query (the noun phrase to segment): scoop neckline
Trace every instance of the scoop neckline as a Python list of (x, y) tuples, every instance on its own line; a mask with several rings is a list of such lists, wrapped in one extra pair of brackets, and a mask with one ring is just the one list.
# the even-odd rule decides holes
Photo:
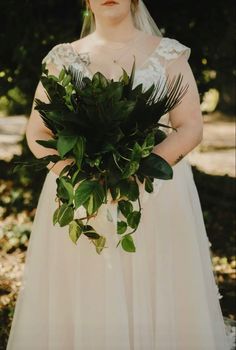
[[(135, 68), (135, 73), (142, 70), (147, 63), (149, 62), (159, 49), (163, 43), (164, 39), (166, 39), (166, 37), (161, 37), (160, 41), (159, 42), (151, 53), (144, 61), (139, 67)], [(81, 55), (85, 53), (80, 53), (76, 51), (72, 44), (70, 42), (64, 43), (69, 45), (73, 51), (74, 55), (79, 58), (79, 55)], [(88, 74), (92, 77), (96, 72), (94, 73), (90, 70), (84, 62), (80, 59), (81, 62)], [(112, 80), (114, 81), (115, 79), (113, 78), (107, 78), (110, 80), (114, 79)], [(122, 74), (121, 75), (122, 77)]]

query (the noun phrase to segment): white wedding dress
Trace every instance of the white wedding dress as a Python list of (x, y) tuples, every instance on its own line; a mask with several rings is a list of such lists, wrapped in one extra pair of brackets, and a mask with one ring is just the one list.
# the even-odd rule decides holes
[[(206, 232), (199, 198), (187, 156), (173, 167), (174, 175), (171, 180), (154, 180), (155, 186), (154, 193), (148, 194), (140, 184), (140, 197), (142, 209), (141, 223), (134, 235), (136, 253), (127, 253), (120, 246), (116, 247), (119, 237), (116, 232), (117, 204), (103, 204), (96, 218), (90, 220), (90, 224), (107, 238), (107, 248), (102, 251), (101, 255), (97, 254), (94, 247), (84, 235), (80, 237), (77, 246), (69, 239), (67, 227), (53, 226), (52, 217), (57, 205), (55, 201), (57, 176), (51, 171), (47, 174), (39, 200), (28, 248), (23, 279), (14, 314), (7, 350), (230, 350), (232, 341), (226, 330), (219, 300), (219, 294), (212, 269), (210, 245)], [(162, 38), (160, 44), (136, 71), (134, 84), (143, 83), (146, 88), (165, 74), (166, 65), (174, 63), (179, 56), (189, 59), (190, 49), (175, 39)], [(64, 43), (54, 46), (43, 60), (54, 63), (60, 70), (63, 64), (67, 65), (71, 64), (88, 76), (92, 75), (82, 58), (77, 54), (70, 43)], [(169, 123), (168, 115), (164, 115), (160, 121), (164, 123)], [(84, 214), (78, 209), (79, 217)]]

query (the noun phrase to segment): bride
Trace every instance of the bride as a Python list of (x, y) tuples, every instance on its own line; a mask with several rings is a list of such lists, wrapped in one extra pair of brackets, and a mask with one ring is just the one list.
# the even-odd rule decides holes
[[(187, 154), (202, 141), (203, 125), (197, 86), (188, 62), (191, 49), (174, 39), (162, 36), (142, 0), (91, 0), (86, 2), (87, 10), (80, 38), (76, 41), (55, 45), (43, 59), (52, 74), (58, 74), (63, 65), (71, 65), (90, 78), (99, 70), (108, 78), (118, 80), (122, 73), (122, 67), (130, 74), (135, 55), (136, 63), (134, 85), (142, 84), (146, 89), (161, 78), (172, 77), (181, 72), (184, 77), (183, 84), (187, 83), (189, 88), (181, 103), (159, 121), (177, 128), (177, 132), (168, 132), (167, 138), (152, 150), (163, 158), (174, 168), (172, 180), (155, 180), (154, 193), (140, 192), (143, 212), (140, 224), (135, 234), (136, 253), (128, 253), (116, 247), (115, 228), (117, 216), (114, 203), (103, 204), (93, 222), (94, 228), (106, 235), (108, 246), (100, 256), (93, 250), (86, 237), (81, 237), (78, 245), (74, 245), (68, 237), (67, 228), (53, 226), (52, 216), (55, 209), (56, 183), (57, 176), (70, 161), (61, 161), (48, 164), (48, 171), (39, 200), (28, 247), (24, 274), (6, 350), (224, 350), (230, 350), (230, 340), (227, 336), (210, 258), (209, 242), (205, 228), (199, 199)], [(50, 140), (51, 136), (33, 105), (26, 133), (29, 148), (37, 158), (56, 153), (37, 144), (36, 139)], [(43, 87), (40, 81), (34, 94), (36, 98), (48, 101)]]

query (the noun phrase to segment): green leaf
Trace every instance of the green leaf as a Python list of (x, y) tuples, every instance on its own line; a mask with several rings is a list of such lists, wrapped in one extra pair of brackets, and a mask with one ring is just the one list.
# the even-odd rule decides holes
[(72, 150), (76, 143), (78, 138), (79, 137), (75, 135), (71, 135), (59, 134), (58, 137), (57, 144), (57, 148), (59, 153), (61, 157), (64, 157), (68, 152)]
[(60, 208), (58, 208), (54, 211), (53, 218), (53, 225), (55, 225), (58, 221), (58, 216)]
[(135, 143), (132, 151), (131, 160), (134, 161), (135, 161), (139, 163), (140, 160), (142, 155), (142, 148), (136, 141)]
[(78, 139), (75, 145), (74, 144), (73, 153), (75, 156), (76, 160), (76, 164), (79, 170), (81, 169), (81, 166), (85, 151), (85, 147), (86, 141), (85, 137), (81, 136), (78, 136)]
[(68, 201), (69, 203), (67, 204), (71, 204), (73, 202), (74, 194), (74, 189), (71, 183), (70, 184), (70, 179), (66, 177), (60, 177), (56, 179), (57, 185), (57, 194), (60, 199), (63, 199)]
[[(75, 205), (76, 209), (81, 205), (85, 204), (86, 202), (86, 209), (89, 206), (90, 215), (97, 211), (103, 202), (104, 198), (105, 198), (105, 194), (103, 186), (97, 181), (95, 180), (86, 180), (79, 184), (79, 185), (75, 192)], [(91, 195), (92, 199), (89, 199)]]
[(83, 230), (83, 226), (78, 223), (78, 220), (74, 220), (69, 223), (69, 235), (73, 243), (74, 241), (75, 245), (77, 241), (81, 234), (82, 234)]
[(60, 207), (58, 214), (58, 222), (61, 227), (63, 227), (67, 225), (73, 220), (74, 212), (73, 208), (65, 203)]
[[(132, 201), (136, 201), (138, 199), (139, 195), (139, 187), (137, 183), (135, 182), (137, 181), (132, 180), (128, 180), (128, 186), (129, 184), (128, 191), (128, 199)], [(123, 195), (123, 190), (122, 193)]]
[(84, 204), (84, 206), (87, 210), (88, 215), (91, 215), (95, 213), (99, 208), (102, 204), (104, 200), (105, 196), (105, 194), (103, 186), (100, 184), (98, 184), (94, 189), (94, 191), (89, 198)]
[(146, 177), (145, 180), (145, 188), (146, 192), (151, 193), (153, 192), (153, 184), (151, 180), (149, 179), (151, 178)]
[(71, 76), (69, 74), (65, 76), (62, 82), (62, 84), (64, 87), (69, 84), (71, 80)]
[(101, 235), (98, 239), (94, 240), (94, 243), (96, 247), (96, 251), (99, 255), (101, 253), (105, 246), (106, 241), (106, 237), (102, 236)]
[(124, 216), (125, 217), (127, 217), (133, 210), (133, 206), (131, 202), (123, 200), (119, 201), (118, 202), (118, 206), (121, 212)]
[(123, 221), (118, 221), (117, 224), (117, 232), (118, 234), (122, 234), (126, 231), (127, 227), (127, 223)]
[(45, 147), (45, 148), (56, 149), (57, 149), (57, 140), (52, 139), (50, 140), (36, 140), (37, 143)]
[(59, 177), (61, 177), (69, 171), (71, 167), (71, 165), (66, 165), (61, 171), (59, 175)]
[(127, 216), (127, 221), (129, 226), (135, 229), (138, 227), (140, 220), (141, 216), (141, 212), (139, 211), (134, 211)]
[(66, 73), (64, 68), (63, 68), (60, 73), (59, 76), (59, 81), (62, 81), (63, 80)]
[(168, 180), (168, 179), (172, 179), (173, 175), (173, 170), (169, 163), (163, 158), (156, 154), (152, 153), (147, 157), (142, 159), (140, 163), (139, 171), (146, 176), (148, 176), (156, 178)]
[(167, 136), (167, 134), (163, 131), (159, 129), (157, 131), (156, 129), (155, 136), (155, 145), (161, 143)]
[(14, 173), (21, 169), (26, 167), (28, 168), (32, 168), (33, 171), (38, 171), (42, 170), (51, 162), (55, 163), (62, 158), (59, 157), (61, 156), (55, 155), (49, 155), (44, 157), (31, 160), (32, 161), (24, 162), (19, 161), (12, 163), (14, 164), (18, 164), (13, 168), (12, 172)]
[(83, 230), (83, 234), (87, 236), (88, 238), (93, 239), (99, 239), (100, 237), (100, 236), (91, 225), (84, 225)]
[(122, 179), (127, 178), (136, 173), (139, 168), (139, 162), (135, 161), (131, 161), (131, 162), (127, 164), (124, 170), (122, 175)]
[(146, 157), (150, 154), (153, 149), (155, 145), (155, 138), (153, 133), (149, 133), (151, 134), (148, 134), (142, 146), (142, 158)]
[(135, 244), (134, 244), (132, 236), (130, 234), (126, 234), (128, 235), (123, 236), (121, 242), (122, 247), (125, 251), (130, 252), (135, 252), (136, 250)]

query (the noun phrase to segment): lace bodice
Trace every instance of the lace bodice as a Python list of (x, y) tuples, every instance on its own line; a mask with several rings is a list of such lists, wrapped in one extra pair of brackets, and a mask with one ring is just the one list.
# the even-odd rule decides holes
[[(178, 41), (178, 40), (166, 37), (163, 37), (156, 48), (154, 50), (147, 58), (142, 65), (136, 68), (134, 80), (134, 87), (142, 82), (144, 89), (148, 88), (154, 83), (159, 81), (159, 79), (164, 83), (167, 73), (168, 66), (175, 62), (178, 57), (183, 56), (188, 59), (190, 55), (191, 49)], [(63, 64), (67, 67), (71, 65), (82, 72), (85, 76), (92, 77), (92, 74), (88, 68), (88, 63), (85, 55), (76, 53), (71, 43), (62, 43), (54, 46), (43, 59), (41, 63), (52, 64), (58, 72), (63, 68)], [(169, 124), (169, 115), (167, 114), (160, 119), (160, 123)], [(166, 133), (170, 132), (170, 129), (162, 128)]]

